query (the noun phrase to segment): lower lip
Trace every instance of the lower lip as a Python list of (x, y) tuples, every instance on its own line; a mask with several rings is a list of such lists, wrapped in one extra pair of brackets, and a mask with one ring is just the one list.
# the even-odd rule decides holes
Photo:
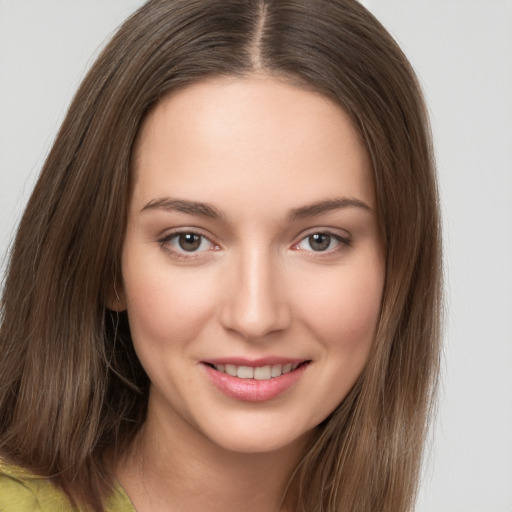
[(210, 381), (222, 392), (228, 397), (243, 401), (254, 402), (258, 402), (270, 400), (285, 392), (298, 382), (309, 364), (303, 364), (296, 369), (280, 376), (265, 380), (247, 379), (238, 378), (216, 370), (208, 365), (202, 364)]

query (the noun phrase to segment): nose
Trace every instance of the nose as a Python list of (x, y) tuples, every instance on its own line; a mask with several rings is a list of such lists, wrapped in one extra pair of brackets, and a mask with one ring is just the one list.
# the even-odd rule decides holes
[(254, 250), (241, 256), (231, 268), (233, 272), (228, 280), (228, 286), (225, 290), (225, 297), (222, 305), (221, 320), (225, 329), (236, 333), (248, 340), (261, 340), (271, 334), (287, 329), (291, 320), (290, 305), (286, 299), (282, 274), (284, 270), (266, 251)]

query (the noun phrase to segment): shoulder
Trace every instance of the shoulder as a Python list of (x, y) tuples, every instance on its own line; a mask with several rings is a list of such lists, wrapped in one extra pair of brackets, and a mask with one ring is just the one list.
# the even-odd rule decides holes
[(64, 493), (52, 484), (49, 480), (33, 474), (20, 467), (9, 464), (0, 459), (0, 512), (72, 512), (73, 510), (69, 501)]
[[(0, 458), (0, 512), (82, 512), (72, 506), (64, 492), (55, 486), (49, 479), (33, 474), (18, 466), (7, 463)], [(105, 512), (136, 512), (124, 490), (118, 484), (106, 505)]]

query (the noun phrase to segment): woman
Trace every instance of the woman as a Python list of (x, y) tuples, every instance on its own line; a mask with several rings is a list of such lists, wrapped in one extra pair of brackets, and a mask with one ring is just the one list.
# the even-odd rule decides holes
[(0, 509), (43, 510), (168, 510), (407, 511), (413, 506), (423, 443), (434, 396), (439, 354), (440, 240), (436, 189), (426, 114), (414, 74), (395, 42), (372, 16), (355, 1), (262, 1), (151, 0), (125, 22), (86, 77), (71, 106), (22, 219), (11, 256), (2, 302), (0, 430), (2, 465)]

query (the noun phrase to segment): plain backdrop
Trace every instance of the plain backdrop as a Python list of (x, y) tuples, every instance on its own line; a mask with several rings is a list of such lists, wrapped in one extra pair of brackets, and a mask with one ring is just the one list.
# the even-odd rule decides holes
[[(444, 220), (446, 300), (445, 354), (439, 413), (428, 452), (417, 512), (512, 512), (512, 0), (364, 0), (364, 4), (379, 18), (401, 45), (419, 74), (431, 114), (437, 155)], [(41, 166), (79, 81), (102, 45), (126, 16), (143, 3), (139, 0), (0, 0), (0, 240), (2, 271), (10, 241)]]

